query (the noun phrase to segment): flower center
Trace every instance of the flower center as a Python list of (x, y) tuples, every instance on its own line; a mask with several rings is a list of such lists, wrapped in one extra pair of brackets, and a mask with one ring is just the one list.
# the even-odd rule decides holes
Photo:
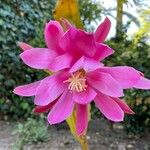
[(73, 91), (80, 92), (86, 90), (87, 85), (86, 84), (85, 73), (83, 70), (76, 72), (70, 75), (72, 76), (67, 80), (64, 81), (64, 83), (69, 83), (68, 89), (72, 90)]

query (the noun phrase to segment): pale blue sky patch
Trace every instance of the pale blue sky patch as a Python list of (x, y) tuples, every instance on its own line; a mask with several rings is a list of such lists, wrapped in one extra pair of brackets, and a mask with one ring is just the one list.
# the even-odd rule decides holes
[[(124, 4), (124, 9), (123, 7), (124, 11), (125, 11), (131, 14), (137, 18), (138, 20), (139, 18), (139, 10), (141, 9), (141, 6), (137, 6), (133, 3), (133, 0), (129, 0), (128, 6), (127, 4)], [(128, 29), (127, 33), (129, 36), (130, 38), (133, 35), (138, 31), (139, 27), (132, 21), (126, 16), (124, 14), (123, 19), (123, 24), (127, 24), (128, 21), (131, 21), (131, 23)], [(115, 0), (93, 0), (93, 2), (97, 2), (103, 7), (107, 10), (110, 9), (116, 8), (117, 5), (117, 1)], [(108, 38), (113, 37), (115, 34), (116, 20), (112, 17), (109, 15), (107, 15), (111, 21), (112, 23), (111, 31), (110, 32)], [(143, 5), (142, 8), (149, 7), (150, 7), (150, 0), (143, 0), (142, 3), (146, 5)], [(113, 16), (116, 17), (116, 12), (115, 10), (113, 11), (107, 12), (109, 13)], [(97, 22), (99, 22), (100, 23), (103, 19), (104, 21), (105, 16), (106, 15), (102, 15), (102, 20)]]

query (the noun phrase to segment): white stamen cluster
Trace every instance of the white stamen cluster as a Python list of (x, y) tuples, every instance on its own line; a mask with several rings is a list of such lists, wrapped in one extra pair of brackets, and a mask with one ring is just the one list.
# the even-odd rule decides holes
[(70, 78), (69, 79), (64, 81), (64, 83), (68, 83), (67, 82), (69, 83), (68, 89), (72, 90), (73, 91), (80, 92), (86, 90), (87, 85), (85, 84), (86, 80), (81, 74), (81, 72), (77, 72), (79, 73), (72, 74)]

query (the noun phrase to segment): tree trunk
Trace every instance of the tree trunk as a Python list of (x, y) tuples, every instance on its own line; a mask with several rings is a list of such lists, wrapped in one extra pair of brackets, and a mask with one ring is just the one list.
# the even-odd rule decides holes
[(116, 30), (116, 37), (120, 36), (120, 35), (122, 31), (122, 28), (123, 24), (122, 26), (123, 21), (122, 23), (123, 15), (123, 0), (117, 0), (117, 17)]

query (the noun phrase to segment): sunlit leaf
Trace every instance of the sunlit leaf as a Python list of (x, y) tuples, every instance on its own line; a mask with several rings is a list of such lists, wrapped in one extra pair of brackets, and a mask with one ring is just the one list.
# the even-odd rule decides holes
[(83, 28), (83, 25), (81, 21), (80, 16), (78, 2), (77, 0), (58, 0), (56, 4), (56, 6), (53, 13), (54, 14), (54, 18), (59, 21), (61, 18), (65, 18), (67, 19), (74, 24), (79, 28)]

